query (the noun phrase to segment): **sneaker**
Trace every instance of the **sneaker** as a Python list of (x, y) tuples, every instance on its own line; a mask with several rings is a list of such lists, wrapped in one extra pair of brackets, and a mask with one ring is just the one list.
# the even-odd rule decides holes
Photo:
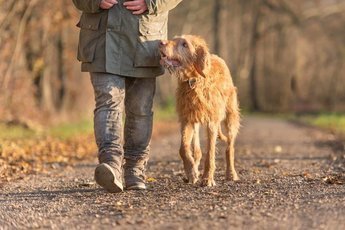
[(95, 172), (95, 179), (97, 183), (98, 184), (102, 187), (109, 192), (114, 193), (122, 192), (123, 190), (123, 186), (121, 180), (121, 175), (120, 170), (117, 170), (106, 163), (101, 163), (96, 167)]
[(145, 180), (146, 179), (145, 174), (145, 166), (142, 164), (135, 162), (126, 162), (124, 166), (124, 174), (125, 184), (126, 190), (144, 190), (146, 189)]

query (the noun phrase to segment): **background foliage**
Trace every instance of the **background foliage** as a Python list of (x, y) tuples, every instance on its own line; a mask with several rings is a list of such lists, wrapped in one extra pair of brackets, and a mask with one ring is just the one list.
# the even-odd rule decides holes
[[(278, 112), (290, 111), (299, 113), (324, 111), (341, 112), (345, 111), (345, 35), (344, 31), (345, 17), (345, 2), (341, 0), (220, 0), (189, 0), (181, 3), (171, 14), (169, 22), (169, 37), (181, 34), (198, 34), (206, 39), (212, 51), (225, 59), (231, 68), (232, 74), (239, 91), (239, 95), (242, 108), (255, 111)], [(93, 95), (87, 74), (80, 72), (80, 66), (76, 59), (78, 30), (75, 26), (79, 18), (79, 13), (69, 0), (52, 1), (34, 0), (0, 0), (0, 120), (8, 122), (19, 122), (30, 126), (30, 122), (45, 123), (75, 119), (91, 115), (93, 106)], [(159, 77), (156, 101), (157, 106), (169, 107), (173, 100), (176, 83), (170, 76)]]

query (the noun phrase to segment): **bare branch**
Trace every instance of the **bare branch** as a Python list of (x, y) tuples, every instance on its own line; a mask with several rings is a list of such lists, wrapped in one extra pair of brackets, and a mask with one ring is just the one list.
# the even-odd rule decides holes
[(3, 31), (3, 29), (14, 17), (15, 13), (17, 9), (16, 5), (17, 7), (17, 4), (18, 6), (17, 1), (13, 1), (15, 2), (12, 2), (10, 8), (9, 6), (9, 10), (7, 10), (7, 14), (5, 15), (3, 20), (0, 23), (0, 31)]
[(28, 6), (25, 10), (24, 14), (20, 21), (18, 33), (16, 40), (15, 47), (11, 60), (5, 74), (2, 82), (0, 86), (1, 88), (6, 89), (8, 86), (9, 81), (11, 72), (12, 72), (13, 66), (16, 60), (21, 47), (23, 42), (22, 42), (26, 24), (27, 24), (27, 21), (31, 14), (33, 7), (37, 4), (38, 0), (30, 0)]

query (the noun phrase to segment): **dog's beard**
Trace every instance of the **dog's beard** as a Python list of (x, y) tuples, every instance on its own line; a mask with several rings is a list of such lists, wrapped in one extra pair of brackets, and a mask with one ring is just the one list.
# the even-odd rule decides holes
[(170, 59), (166, 57), (161, 57), (161, 61), (165, 67), (179, 67), (181, 66), (181, 62), (177, 59)]
[(168, 70), (170, 74), (174, 75), (178, 72), (181, 67), (181, 62), (177, 59), (172, 58), (168, 58), (168, 57), (164, 55), (165, 56), (161, 56), (160, 64), (166, 69)]
[(169, 58), (166, 56), (162, 56), (160, 62), (160, 63), (164, 68), (168, 70), (170, 74), (178, 78), (178, 80), (183, 81), (187, 80), (184, 77), (188, 71), (188, 66), (192, 66), (192, 62), (187, 60), (180, 60), (176, 58)]

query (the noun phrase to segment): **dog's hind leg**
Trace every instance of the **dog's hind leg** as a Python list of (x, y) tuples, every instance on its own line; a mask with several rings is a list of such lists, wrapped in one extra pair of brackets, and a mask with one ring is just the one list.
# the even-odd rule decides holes
[(226, 179), (229, 180), (233, 179), (235, 181), (239, 180), (239, 178), (235, 169), (234, 162), (234, 146), (235, 138), (236, 137), (232, 136), (230, 138), (229, 136), (228, 146), (226, 150)]
[(234, 163), (235, 151), (234, 146), (238, 131), (240, 127), (240, 116), (236, 94), (233, 94), (231, 99), (231, 103), (228, 105), (227, 110), (226, 120), (225, 121), (227, 128), (228, 134), (227, 132), (228, 139), (226, 153), (226, 179), (229, 180), (233, 179), (235, 181), (239, 180), (239, 178), (235, 169)]
[(215, 166), (215, 160), (216, 144), (218, 128), (218, 125), (214, 123), (209, 123), (207, 128), (208, 134), (208, 145), (207, 152), (205, 160), (205, 165), (204, 169), (202, 185), (205, 186), (214, 186), (215, 184), (214, 178)]
[(198, 170), (202, 156), (202, 153), (200, 145), (200, 125), (199, 123), (195, 123), (194, 126), (194, 135), (193, 142), (194, 140), (193, 147), (193, 154), (195, 162), (194, 169), (195, 172), (198, 176), (199, 174), (199, 170)]
[(181, 132), (182, 136), (181, 137), (181, 143), (180, 150), (179, 152), (182, 159), (184, 165), (184, 169), (187, 177), (188, 182), (193, 183), (193, 184), (197, 182), (198, 178), (198, 172), (196, 172), (195, 167), (195, 163), (193, 157), (192, 158), (191, 145), (192, 141), (194, 132), (194, 128), (193, 124), (189, 123), (182, 123)]

